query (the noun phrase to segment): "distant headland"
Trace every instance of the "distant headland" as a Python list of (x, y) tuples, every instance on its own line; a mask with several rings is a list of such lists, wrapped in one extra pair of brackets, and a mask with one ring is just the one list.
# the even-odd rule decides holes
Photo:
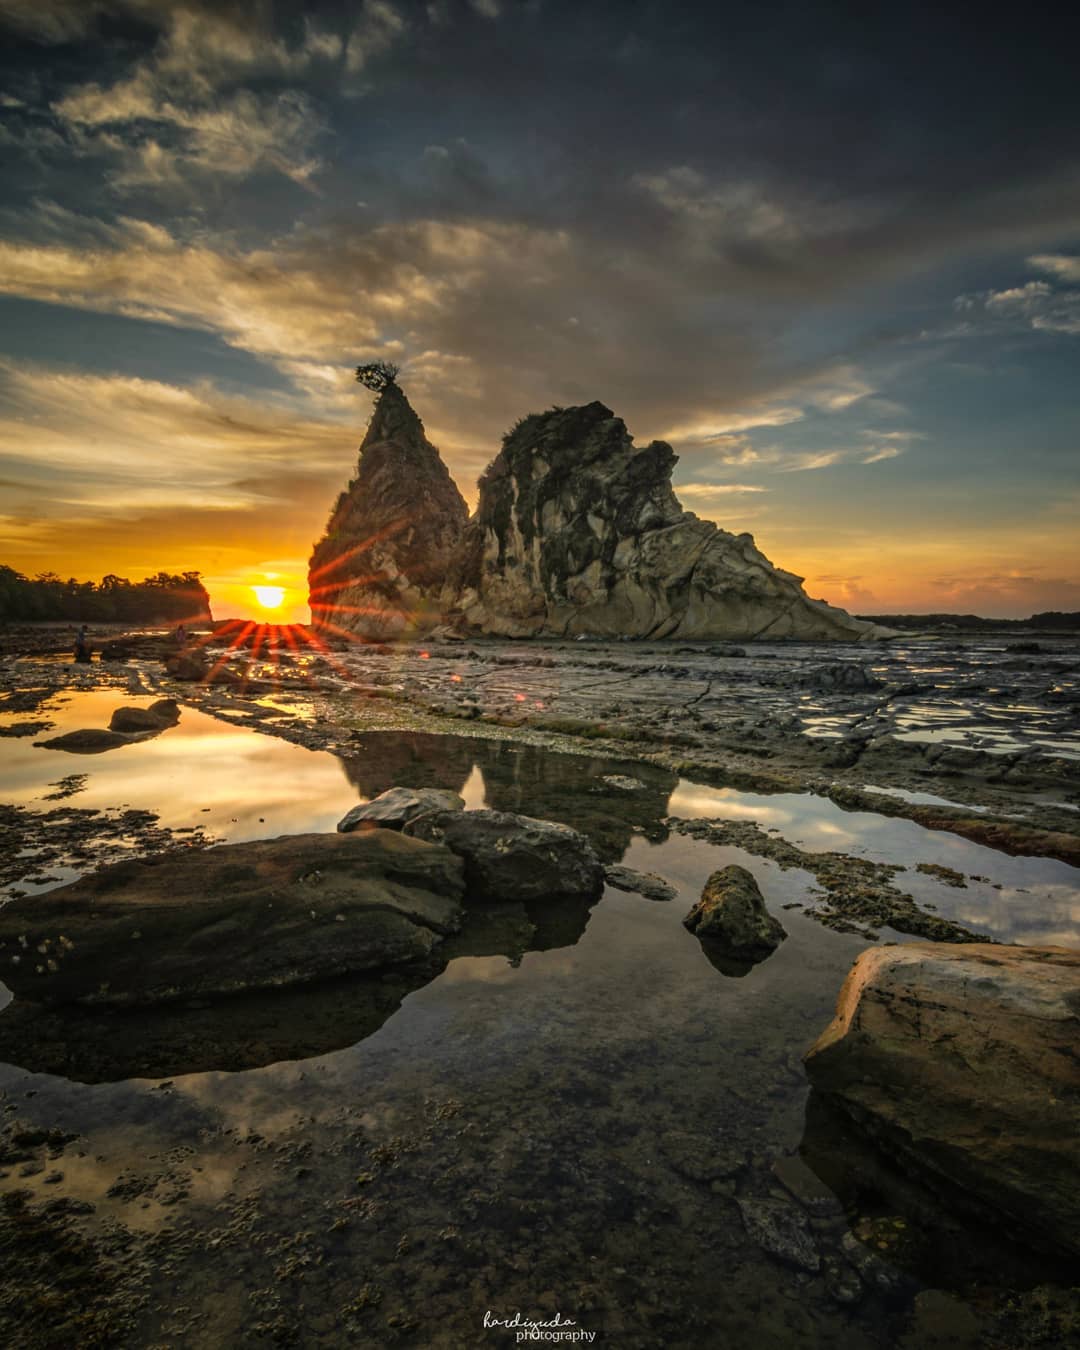
[(1068, 612), (1048, 611), (1017, 619), (983, 617), (972, 614), (935, 613), (931, 614), (887, 614), (858, 616), (866, 621), (891, 628), (906, 630), (940, 627), (972, 632), (1020, 629), (1032, 629), (1048, 632), (1080, 632), (1080, 611)]

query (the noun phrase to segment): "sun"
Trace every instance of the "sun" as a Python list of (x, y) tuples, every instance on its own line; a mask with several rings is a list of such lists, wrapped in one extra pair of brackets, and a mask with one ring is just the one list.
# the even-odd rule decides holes
[(285, 594), (285, 587), (270, 585), (256, 585), (251, 588), (260, 606), (268, 610), (274, 610), (281, 607)]

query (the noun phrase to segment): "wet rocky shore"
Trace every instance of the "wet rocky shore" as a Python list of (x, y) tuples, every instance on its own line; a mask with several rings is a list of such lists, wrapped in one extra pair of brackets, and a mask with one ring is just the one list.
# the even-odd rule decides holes
[[(763, 1345), (1031, 1346), (1076, 1344), (1080, 1317), (1066, 1262), (1030, 1256), (943, 1202), (932, 1185), (880, 1154), (807, 1083), (801, 1057), (826, 1026), (852, 961), (897, 942), (1076, 944), (1080, 842), (1080, 641), (947, 638), (880, 646), (489, 642), (330, 646), (302, 630), (275, 633), (237, 624), (197, 636), (181, 662), (168, 634), (97, 632), (92, 664), (71, 664), (63, 630), (8, 632), (0, 662), (0, 731), (18, 754), (3, 815), (4, 896), (25, 899), (111, 862), (156, 856), (165, 901), (171, 872), (197, 881), (206, 845), (331, 830), (353, 804), (402, 785), (581, 830), (612, 879), (602, 898), (490, 903), (437, 925), (439, 946), (388, 968), (274, 991), (274, 970), (245, 999), (221, 1004), (219, 988), (134, 1014), (109, 1006), (35, 1008), (20, 997), (0, 1015), (0, 1256), (0, 1323), (11, 1345), (258, 1345), (496, 1345), (482, 1312), (571, 1317), (611, 1345), (691, 1347), (725, 1337)], [(681, 923), (718, 867), (744, 867), (784, 937), (760, 959), (725, 969)], [(235, 796), (215, 795), (210, 717), (224, 743), (301, 756), (252, 773)], [(180, 775), (168, 791), (140, 780), (153, 760)], [(312, 907), (333, 934), (342, 907), (332, 895)], [(652, 900), (631, 889), (644, 873), (655, 883)]]

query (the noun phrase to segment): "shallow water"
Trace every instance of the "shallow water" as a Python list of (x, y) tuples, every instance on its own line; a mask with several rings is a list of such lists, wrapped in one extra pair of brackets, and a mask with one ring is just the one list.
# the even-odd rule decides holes
[[(763, 795), (696, 785), (659, 769), (487, 740), (402, 733), (366, 733), (345, 761), (183, 709), (180, 725), (151, 740), (90, 757), (6, 741), (7, 800), (44, 810), (48, 784), (75, 772), (89, 775), (72, 804), (153, 808), (169, 826), (204, 825), (230, 840), (329, 829), (351, 805), (396, 783), (451, 787), (479, 805), (561, 819), (588, 831), (605, 859), (666, 876), (681, 892), (667, 905), (609, 889), (600, 902), (541, 915), (514, 905), (492, 907), (449, 942), (449, 965), (426, 984), (347, 981), (256, 1005), (168, 1011), (159, 1017), (86, 1019), (40, 1039), (40, 1063), (0, 1066), (0, 1088), (20, 1121), (58, 1126), (81, 1136), (39, 1173), (5, 1175), (0, 1186), (86, 1201), (139, 1237), (126, 1260), (145, 1284), (129, 1294), (139, 1322), (133, 1343), (226, 1347), (246, 1344), (474, 1346), (514, 1344), (512, 1335), (483, 1330), (484, 1312), (569, 1317), (618, 1346), (886, 1346), (910, 1325), (914, 1295), (928, 1283), (959, 1284), (931, 1235), (886, 1288), (841, 1304), (821, 1277), (772, 1259), (748, 1238), (738, 1205), (782, 1194), (770, 1167), (804, 1143), (807, 1088), (800, 1056), (829, 1020), (838, 988), (865, 940), (825, 929), (788, 905), (807, 902), (809, 876), (739, 850), (667, 833), (665, 816), (751, 819), (810, 850), (839, 850), (908, 867), (932, 861), (985, 879), (960, 890), (910, 870), (900, 880), (921, 901), (1005, 940), (1077, 942), (1080, 872), (1047, 859), (1010, 858), (956, 837), (803, 794)], [(749, 868), (790, 935), (773, 956), (739, 979), (721, 975), (681, 922), (710, 872), (732, 861)], [(58, 727), (105, 725), (114, 706), (148, 701), (93, 693), (45, 710)], [(870, 1218), (894, 1212), (864, 1182), (857, 1203)], [(846, 1223), (814, 1237), (831, 1262)], [(604, 782), (613, 775), (639, 780), (633, 791)]]

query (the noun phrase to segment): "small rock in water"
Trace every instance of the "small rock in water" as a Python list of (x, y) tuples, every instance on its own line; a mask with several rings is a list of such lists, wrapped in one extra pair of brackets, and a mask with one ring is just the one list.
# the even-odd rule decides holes
[(848, 1231), (841, 1240), (841, 1246), (843, 1253), (865, 1283), (883, 1292), (891, 1292), (903, 1284), (904, 1278), (900, 1271), (876, 1255), (853, 1233)]
[(967, 883), (964, 874), (956, 870), (940, 864), (932, 863), (919, 863), (915, 870), (920, 873), (935, 877), (945, 884), (955, 888), (965, 888)]
[(177, 723), (180, 717), (179, 708), (175, 700), (161, 699), (146, 709), (124, 706), (115, 710), (110, 720), (109, 729), (114, 732), (131, 734), (160, 732)]
[(654, 873), (644, 873), (619, 865), (611, 865), (604, 868), (605, 879), (611, 886), (624, 891), (637, 893), (648, 899), (656, 901), (670, 901), (678, 895), (677, 889), (663, 878)]
[(600, 781), (612, 790), (623, 793), (634, 793), (646, 790), (646, 784), (639, 779), (625, 775), (612, 774), (602, 776)]
[(976, 1350), (985, 1343), (980, 1322), (971, 1307), (943, 1289), (922, 1290), (914, 1299), (910, 1329), (901, 1339), (900, 1344), (904, 1350), (968, 1350)]
[(751, 960), (758, 959), (774, 950), (787, 936), (785, 929), (768, 911), (754, 876), (741, 866), (733, 865), (713, 873), (707, 881), (700, 899), (684, 920), (684, 925), (701, 940), (714, 943), (733, 956)]
[(767, 1253), (792, 1266), (813, 1273), (820, 1269), (820, 1256), (807, 1230), (807, 1220), (800, 1209), (786, 1201), (767, 1199), (741, 1199), (737, 1201), (747, 1233)]
[(419, 816), (436, 811), (463, 811), (465, 805), (464, 800), (457, 794), (449, 790), (430, 788), (412, 788), (396, 786), (385, 791), (370, 801), (352, 808), (337, 825), (337, 832), (347, 833), (360, 828), (382, 828), (399, 830)]

